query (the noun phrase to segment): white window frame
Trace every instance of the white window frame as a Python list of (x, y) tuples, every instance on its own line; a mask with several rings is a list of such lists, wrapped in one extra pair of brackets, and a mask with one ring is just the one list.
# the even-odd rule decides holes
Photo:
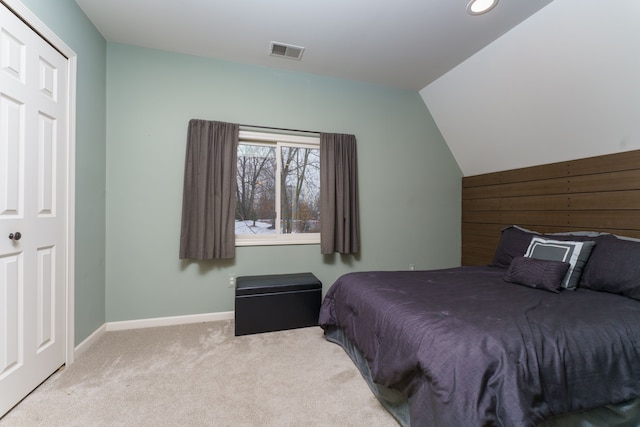
[(284, 145), (305, 148), (319, 149), (320, 145), (319, 136), (305, 136), (289, 134), (269, 133), (241, 130), (239, 133), (239, 144), (245, 143), (249, 144), (271, 146), (276, 148), (276, 225), (276, 234), (235, 235), (235, 246), (256, 246), (287, 245), (320, 244), (320, 233), (302, 233), (280, 234), (280, 228), (281, 210), (280, 206), (281, 188), (281, 175), (280, 171), (281, 163), (281, 152), (280, 148)]

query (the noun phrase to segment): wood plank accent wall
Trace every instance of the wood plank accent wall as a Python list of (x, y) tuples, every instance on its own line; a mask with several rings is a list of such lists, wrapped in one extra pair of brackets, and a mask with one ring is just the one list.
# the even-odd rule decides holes
[(640, 238), (640, 150), (626, 152), (466, 177), (462, 177), (462, 265), (479, 265), (491, 263), (500, 238), (500, 230), (514, 224), (539, 232), (553, 232), (593, 230)]

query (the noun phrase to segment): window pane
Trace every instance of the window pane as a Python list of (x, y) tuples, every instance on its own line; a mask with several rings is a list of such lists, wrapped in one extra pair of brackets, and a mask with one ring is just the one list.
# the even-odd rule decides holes
[(238, 149), (236, 195), (236, 212), (235, 233), (238, 235), (275, 234), (275, 227), (276, 215), (275, 211), (276, 165), (275, 147), (247, 144), (239, 144)]
[(281, 172), (281, 211), (280, 232), (284, 234), (301, 233), (319, 233), (320, 229), (319, 214), (320, 214), (319, 203), (320, 194), (319, 189), (319, 170), (320, 164), (319, 149), (314, 148), (289, 147), (285, 146), (281, 148), (281, 159), (282, 163)]

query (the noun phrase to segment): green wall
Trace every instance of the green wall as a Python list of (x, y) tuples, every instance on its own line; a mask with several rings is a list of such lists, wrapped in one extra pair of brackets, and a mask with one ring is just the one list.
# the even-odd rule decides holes
[[(326, 290), (338, 276), (349, 271), (407, 269), (411, 263), (418, 268), (438, 268), (460, 265), (460, 171), (418, 93), (368, 84), (250, 66), (118, 44), (107, 43), (107, 103), (106, 320), (113, 321), (230, 311), (234, 308), (234, 290), (228, 287), (228, 276), (311, 271), (322, 281)], [(358, 142), (362, 243), (362, 253), (358, 257), (322, 256), (318, 245), (296, 246), (239, 247), (234, 261), (191, 262), (178, 260), (178, 254), (184, 160), (187, 124), (191, 117), (248, 124), (355, 134)]]
[(79, 343), (105, 323), (105, 214), (106, 161), (105, 155), (106, 133), (106, 42), (73, 0), (22, 0), (23, 4), (28, 8), (78, 55), (77, 70), (76, 174), (75, 249), (75, 343)]
[[(75, 283), (76, 343), (81, 342), (105, 322), (233, 310), (233, 289), (227, 286), (228, 274), (243, 275), (313, 271), (327, 287), (340, 275), (348, 271), (379, 269), (406, 269), (412, 263), (418, 268), (438, 268), (458, 265), (460, 254), (460, 181), (461, 173), (418, 93), (368, 84), (243, 65), (116, 44), (107, 44), (73, 0), (23, 0), (24, 4), (78, 54), (76, 149), (76, 231)], [(239, 247), (234, 261), (194, 263), (177, 259), (186, 127), (191, 118), (356, 134), (358, 140), (363, 253), (356, 257), (321, 256), (317, 245), (299, 246)]]

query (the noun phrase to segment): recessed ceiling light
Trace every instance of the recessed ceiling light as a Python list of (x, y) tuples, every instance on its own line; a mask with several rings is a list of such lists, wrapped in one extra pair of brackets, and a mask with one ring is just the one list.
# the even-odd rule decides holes
[(467, 7), (467, 12), (472, 15), (478, 15), (483, 14), (489, 11), (494, 8), (497, 4), (499, 0), (471, 0)]

